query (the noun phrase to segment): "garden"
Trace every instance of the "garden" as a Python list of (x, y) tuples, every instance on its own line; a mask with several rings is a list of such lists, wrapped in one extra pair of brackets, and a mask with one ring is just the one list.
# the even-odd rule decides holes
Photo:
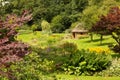
[[(120, 80), (120, 15), (119, 0), (99, 0), (69, 0), (22, 0), (0, 0), (0, 15), (2, 16), (0, 19), (0, 80)], [(85, 34), (77, 32), (75, 35), (71, 31), (75, 29), (85, 30), (89, 31)], [(80, 26), (76, 25), (80, 24)]]

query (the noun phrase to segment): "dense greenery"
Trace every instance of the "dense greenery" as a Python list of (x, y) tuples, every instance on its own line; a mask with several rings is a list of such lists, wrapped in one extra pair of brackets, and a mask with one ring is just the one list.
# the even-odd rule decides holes
[(92, 75), (96, 72), (98, 72), (103, 70), (107, 68), (110, 64), (110, 57), (109, 55), (105, 55), (105, 53), (97, 54), (97, 52), (92, 52), (81, 50), (82, 51), (77, 51), (71, 54), (68, 63), (67, 61), (65, 65), (64, 63), (64, 68), (65, 72), (69, 74), (82, 75)]
[[(120, 63), (119, 55), (117, 55), (108, 48), (108, 44), (116, 43), (112, 40), (115, 39), (120, 46), (119, 31), (119, 27), (116, 28), (116, 26), (119, 26), (119, 15), (120, 13), (119, 8), (120, 0), (0, 0), (0, 15), (3, 16), (0, 20), (0, 80), (55, 80), (64, 79), (62, 78), (58, 78), (56, 74), (62, 74), (79, 75), (83, 75), (85, 76), (90, 75), (103, 76), (120, 76), (120, 67), (119, 63)], [(106, 33), (109, 29), (114, 31), (109, 31), (113, 36), (113, 38), (110, 36), (104, 36), (103, 44), (99, 44), (99, 35), (95, 35), (93, 41), (90, 42), (89, 35), (80, 35), (80, 39), (71, 39), (74, 37), (69, 33), (77, 24), (81, 24), (81, 29), (90, 29), (96, 24), (95, 30), (101, 32), (104, 28)], [(20, 40), (29, 44), (30, 48), (23, 43), (19, 42)], [(17, 35), (17, 30), (20, 25), (21, 27), (19, 31), (19, 35)], [(33, 14), (27, 15), (27, 11), (29, 11)], [(25, 21), (28, 24), (21, 26)], [(30, 54), (24, 55), (30, 50)], [(22, 16), (20, 16), (22, 11), (24, 11)], [(6, 16), (11, 13), (13, 15)], [(117, 5), (119, 7), (113, 7)], [(43, 31), (37, 31), (41, 29)], [(119, 49), (118, 45), (116, 48)], [(91, 35), (93, 34), (95, 33), (91, 33)], [(107, 30), (106, 28), (107, 25)]]
[[(9, 67), (11, 68), (1, 68), (1, 69), (6, 71), (10, 71), (10, 74), (13, 75), (12, 77), (20, 80), (24, 78), (25, 80), (30, 79), (35, 79), (33, 80), (40, 79), (42, 80), (47, 79), (52, 79), (52, 80), (56, 79), (57, 75), (56, 77), (57, 74), (52, 74), (57, 72), (58, 73), (63, 71), (64, 68), (66, 73), (71, 73), (71, 71), (77, 75), (93, 75), (95, 74), (101, 76), (105, 76), (108, 74), (109, 74), (108, 72), (98, 73), (98, 72), (106, 69), (107, 67), (109, 71), (109, 69), (110, 61), (111, 63), (110, 55), (107, 51), (105, 55), (103, 50), (103, 52), (101, 51), (97, 54), (96, 55), (98, 48), (97, 50), (92, 52), (86, 51), (82, 50), (84, 51), (79, 50), (81, 51), (78, 50), (76, 45), (72, 43), (66, 42), (64, 42), (61, 38), (60, 40), (57, 38), (55, 37), (62, 37), (59, 35), (48, 35), (50, 36), (43, 39), (43, 36), (46, 36), (45, 32), (44, 35), (42, 33), (42, 36), (41, 35), (40, 33), (37, 33), (35, 36), (33, 32), (32, 35), (30, 31), (28, 32), (22, 31), (24, 32), (20, 32), (20, 36), (24, 39), (28, 36), (32, 36), (28, 38), (30, 39), (25, 39), (27, 40), (26, 42), (31, 40), (32, 39), (36, 39), (40, 42), (41, 39), (48, 41), (48, 43), (43, 45), (39, 45), (39, 44), (35, 42), (33, 44), (33, 42), (30, 44), (34, 46), (32, 48), (31, 46), (32, 53), (28, 55), (25, 56), (22, 61), (20, 61), (16, 63), (11, 63), (13, 64)], [(71, 62), (76, 63), (77, 65), (77, 60), (79, 60), (79, 58), (81, 59), (81, 56), (84, 60), (83, 62), (80, 60), (80, 62), (82, 66), (74, 66)], [(78, 72), (77, 72), (72, 69), (73, 70), (68, 71), (70, 67), (70, 69), (72, 68), (70, 66), (73, 66), (74, 68), (74, 69), (78, 69)], [(110, 76), (116, 76), (119, 75), (119, 72), (115, 73), (117, 74), (112, 75), (110, 74)], [(113, 73), (119, 69), (119, 66), (115, 65), (117, 66), (115, 70)], [(87, 66), (87, 67), (91, 66), (90, 68), (83, 68)], [(86, 64), (85, 66), (84, 64), (83, 65), (84, 61), (86, 61), (85, 64)], [(97, 66), (94, 66), (91, 62), (95, 64)], [(51, 39), (50, 41), (52, 40), (52, 42), (50, 42), (49, 43), (49, 39)], [(85, 39), (81, 39), (85, 41), (87, 40)], [(3, 79), (3, 76), (1, 76), (1, 79)], [(83, 67), (79, 69), (78, 68), (78, 67)], [(105, 64), (103, 65), (98, 65), (100, 64)], [(38, 44), (38, 45), (33, 45), (36, 44)], [(45, 46), (45, 47), (42, 46), (46, 45)], [(54, 37), (49, 37), (52, 36)], [(47, 38), (48, 40), (46, 40)], [(97, 44), (99, 44), (98, 42)], [(65, 65), (69, 65), (67, 66)], [(90, 46), (89, 47), (90, 49)], [(97, 60), (94, 60), (95, 59)], [(91, 70), (92, 69), (94, 70)], [(53, 75), (50, 75), (51, 74)], [(32, 76), (33, 75), (35, 76)]]
[(116, 52), (119, 52), (120, 54), (120, 26), (119, 21), (120, 23), (119, 19), (120, 21), (120, 11), (119, 7), (112, 7), (109, 12), (106, 16), (101, 16), (99, 21), (91, 28), (91, 31), (102, 35), (106, 35), (106, 34), (108, 35), (112, 35), (113, 39), (118, 43), (114, 46), (113, 45), (114, 48), (112, 49)]
[[(16, 29), (24, 23), (32, 19), (31, 16), (28, 11), (24, 11), (22, 15), (19, 18), (17, 15), (13, 14), (7, 16), (5, 20), (0, 20), (0, 68), (9, 67), (10, 67), (11, 64), (10, 63), (18, 61), (22, 59), (22, 57), (23, 57), (27, 54), (29, 53), (28, 45), (25, 44), (16, 40), (15, 37), (17, 35), (17, 31)], [(9, 78), (11, 78), (10, 74), (8, 73), (10, 72), (4, 72), (4, 70), (0, 69), (0, 75), (5, 76)]]
[[(70, 27), (72, 23), (79, 22), (77, 21), (84, 23), (86, 28), (88, 28), (88, 29), (100, 19), (97, 17), (103, 14), (104, 16), (108, 11), (111, 6), (115, 6), (119, 5), (119, 0), (3, 0), (3, 2), (1, 2), (0, 14), (3, 15), (10, 13), (14, 13), (19, 15), (22, 11), (26, 9), (31, 11), (33, 14), (33, 20), (32, 20), (27, 24), (30, 25), (37, 24), (37, 25), (39, 29), (41, 27), (41, 23), (44, 19), (45, 20), (49, 23), (51, 23), (51, 25), (53, 32), (62, 32)], [(4, 6), (2, 5), (4, 1), (9, 1)]]

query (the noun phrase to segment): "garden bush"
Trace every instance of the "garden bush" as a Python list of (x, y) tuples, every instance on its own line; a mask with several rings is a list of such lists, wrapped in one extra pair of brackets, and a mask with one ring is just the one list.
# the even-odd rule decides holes
[[(58, 45), (49, 46), (47, 49), (49, 48), (49, 52), (52, 53), (50, 52), (55, 52), (56, 54), (65, 55), (69, 55), (73, 53), (77, 50), (78, 50), (77, 45), (73, 43), (67, 42), (61, 42), (63, 43), (58, 43)], [(47, 51), (47, 50), (46, 49), (46, 51)]]
[[(12, 64), (8, 69), (2, 68), (2, 70), (7, 71), (5, 72), (11, 71), (12, 78), (8, 80), (45, 80), (45, 79), (49, 80), (49, 77), (44, 75), (48, 75), (46, 74), (53, 72), (54, 68), (54, 61), (50, 60), (52, 61), (50, 61), (46, 59), (41, 59), (40, 55), (38, 54), (40, 53), (33, 52), (30, 54), (26, 55), (22, 61), (12, 63)], [(5, 79), (5, 77), (1, 77), (0, 79), (2, 80), (2, 79), (7, 80), (7, 78)]]
[[(29, 47), (28, 45), (23, 43), (16, 40), (15, 39), (17, 34), (17, 30), (15, 30), (19, 28), (18, 27), (23, 25), (26, 22), (31, 20), (32, 19), (31, 16), (33, 15), (29, 14), (28, 15), (29, 11), (24, 11), (22, 15), (19, 18), (17, 15), (13, 14), (7, 16), (5, 20), (1, 20), (0, 18), (0, 76), (4, 76), (10, 79), (14, 79), (13, 78), (11, 74), (12, 72), (8, 70), (6, 73), (6, 71), (11, 65), (14, 62), (22, 60), (23, 57), (30, 52)], [(3, 68), (5, 68), (5, 72), (4, 70)]]
[(109, 76), (110, 77), (114, 77), (112, 76), (116, 77), (114, 76), (119, 77), (120, 77), (120, 58), (117, 58), (113, 59), (111, 64), (110, 67), (107, 68), (107, 70), (104, 70), (96, 75), (101, 76), (107, 77)]
[(42, 31), (45, 33), (51, 34), (51, 27), (50, 23), (45, 20), (44, 19), (41, 23)]
[(31, 26), (31, 30), (34, 32), (38, 29), (38, 25), (34, 24)]
[(77, 45), (73, 43), (65, 42), (60, 45), (61, 52), (62, 50), (64, 54), (70, 53), (68, 54), (70, 54), (74, 53), (77, 49)]
[(111, 56), (103, 53), (99, 54), (94, 53), (96, 52), (91, 52), (83, 50), (79, 51), (81, 50), (77, 50), (77, 51), (70, 55), (69, 59), (68, 60), (63, 66), (64, 71), (68, 74), (83, 75), (92, 75), (96, 72), (99, 72), (106, 69), (110, 64), (111, 62)]
[(23, 30), (30, 30), (30, 26), (26, 24), (24, 25), (23, 25), (18, 29)]

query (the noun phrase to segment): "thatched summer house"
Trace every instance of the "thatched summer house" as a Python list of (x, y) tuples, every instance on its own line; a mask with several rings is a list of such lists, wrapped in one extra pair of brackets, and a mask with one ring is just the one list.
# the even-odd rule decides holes
[(81, 23), (80, 23), (71, 31), (74, 38), (76, 38), (76, 36), (77, 34), (84, 35), (88, 34), (88, 30), (85, 29)]

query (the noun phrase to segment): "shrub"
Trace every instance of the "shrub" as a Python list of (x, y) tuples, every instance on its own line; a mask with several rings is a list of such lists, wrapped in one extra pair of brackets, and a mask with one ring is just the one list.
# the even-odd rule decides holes
[[(53, 45), (46, 48), (47, 49), (49, 49), (49, 53), (54, 53), (58, 55), (62, 55), (60, 56), (64, 55), (65, 57), (65, 55), (69, 56), (71, 54), (75, 53), (76, 50), (78, 50), (77, 45), (73, 43), (65, 42), (64, 43), (56, 45)], [(46, 49), (46, 51), (47, 51), (47, 50)]]
[(17, 33), (16, 29), (18, 29), (16, 28), (22, 25), (27, 21), (31, 20), (31, 15), (32, 14), (28, 15), (28, 11), (24, 11), (21, 17), (17, 17), (19, 16), (12, 14), (14, 15), (8, 15), (4, 21), (0, 20), (0, 69), (1, 67), (0, 71), (0, 75), (6, 76), (7, 77), (11, 79), (12, 78), (9, 71), (7, 72), (3, 72), (5, 71), (1, 69), (4, 67), (7, 69), (9, 66), (10, 68), (11, 63), (14, 62), (21, 60), (29, 51), (28, 46), (29, 48), (29, 46), (23, 43), (16, 41), (15, 38)]
[(26, 24), (24, 25), (23, 25), (18, 29), (23, 30), (30, 30), (30, 26)]
[(43, 20), (41, 23), (42, 31), (44, 31), (46, 33), (50, 34), (51, 32), (51, 28), (50, 30), (51, 26), (46, 20)]
[(9, 69), (12, 73), (13, 76), (14, 74), (14, 79), (17, 80), (43, 80), (48, 79), (49, 80), (49, 78), (44, 75), (52, 71), (53, 69), (54, 71), (54, 62), (52, 61), (50, 61), (46, 59), (41, 59), (40, 55), (37, 53), (33, 52), (33, 53), (26, 55), (23, 60), (12, 64)]
[(63, 50), (64, 54), (69, 53), (70, 54), (74, 53), (77, 49), (77, 45), (73, 43), (66, 42), (62, 44), (61, 43), (60, 48), (62, 52)]
[(38, 26), (39, 25), (33, 24), (31, 27), (31, 28), (33, 32), (37, 30)]
[(114, 58), (116, 59), (113, 59), (111, 64), (110, 67), (107, 68), (107, 70), (105, 70), (97, 74), (97, 75), (101, 76), (105, 76), (114, 77), (112, 76), (120, 77), (120, 59), (118, 58)]
[(83, 75), (92, 75), (96, 72), (102, 71), (103, 70), (107, 68), (110, 64), (111, 57), (109, 55), (103, 54), (96, 54), (96, 53), (83, 50), (79, 51), (78, 49), (74, 54), (71, 54), (67, 62), (63, 65), (63, 69), (64, 69), (66, 73), (70, 74)]
[(63, 32), (65, 28), (63, 27), (65, 26), (59, 23), (55, 24), (52, 24), (52, 29), (51, 27), (52, 32), (53, 32), (56, 33), (54, 32), (58, 33), (62, 33)]

